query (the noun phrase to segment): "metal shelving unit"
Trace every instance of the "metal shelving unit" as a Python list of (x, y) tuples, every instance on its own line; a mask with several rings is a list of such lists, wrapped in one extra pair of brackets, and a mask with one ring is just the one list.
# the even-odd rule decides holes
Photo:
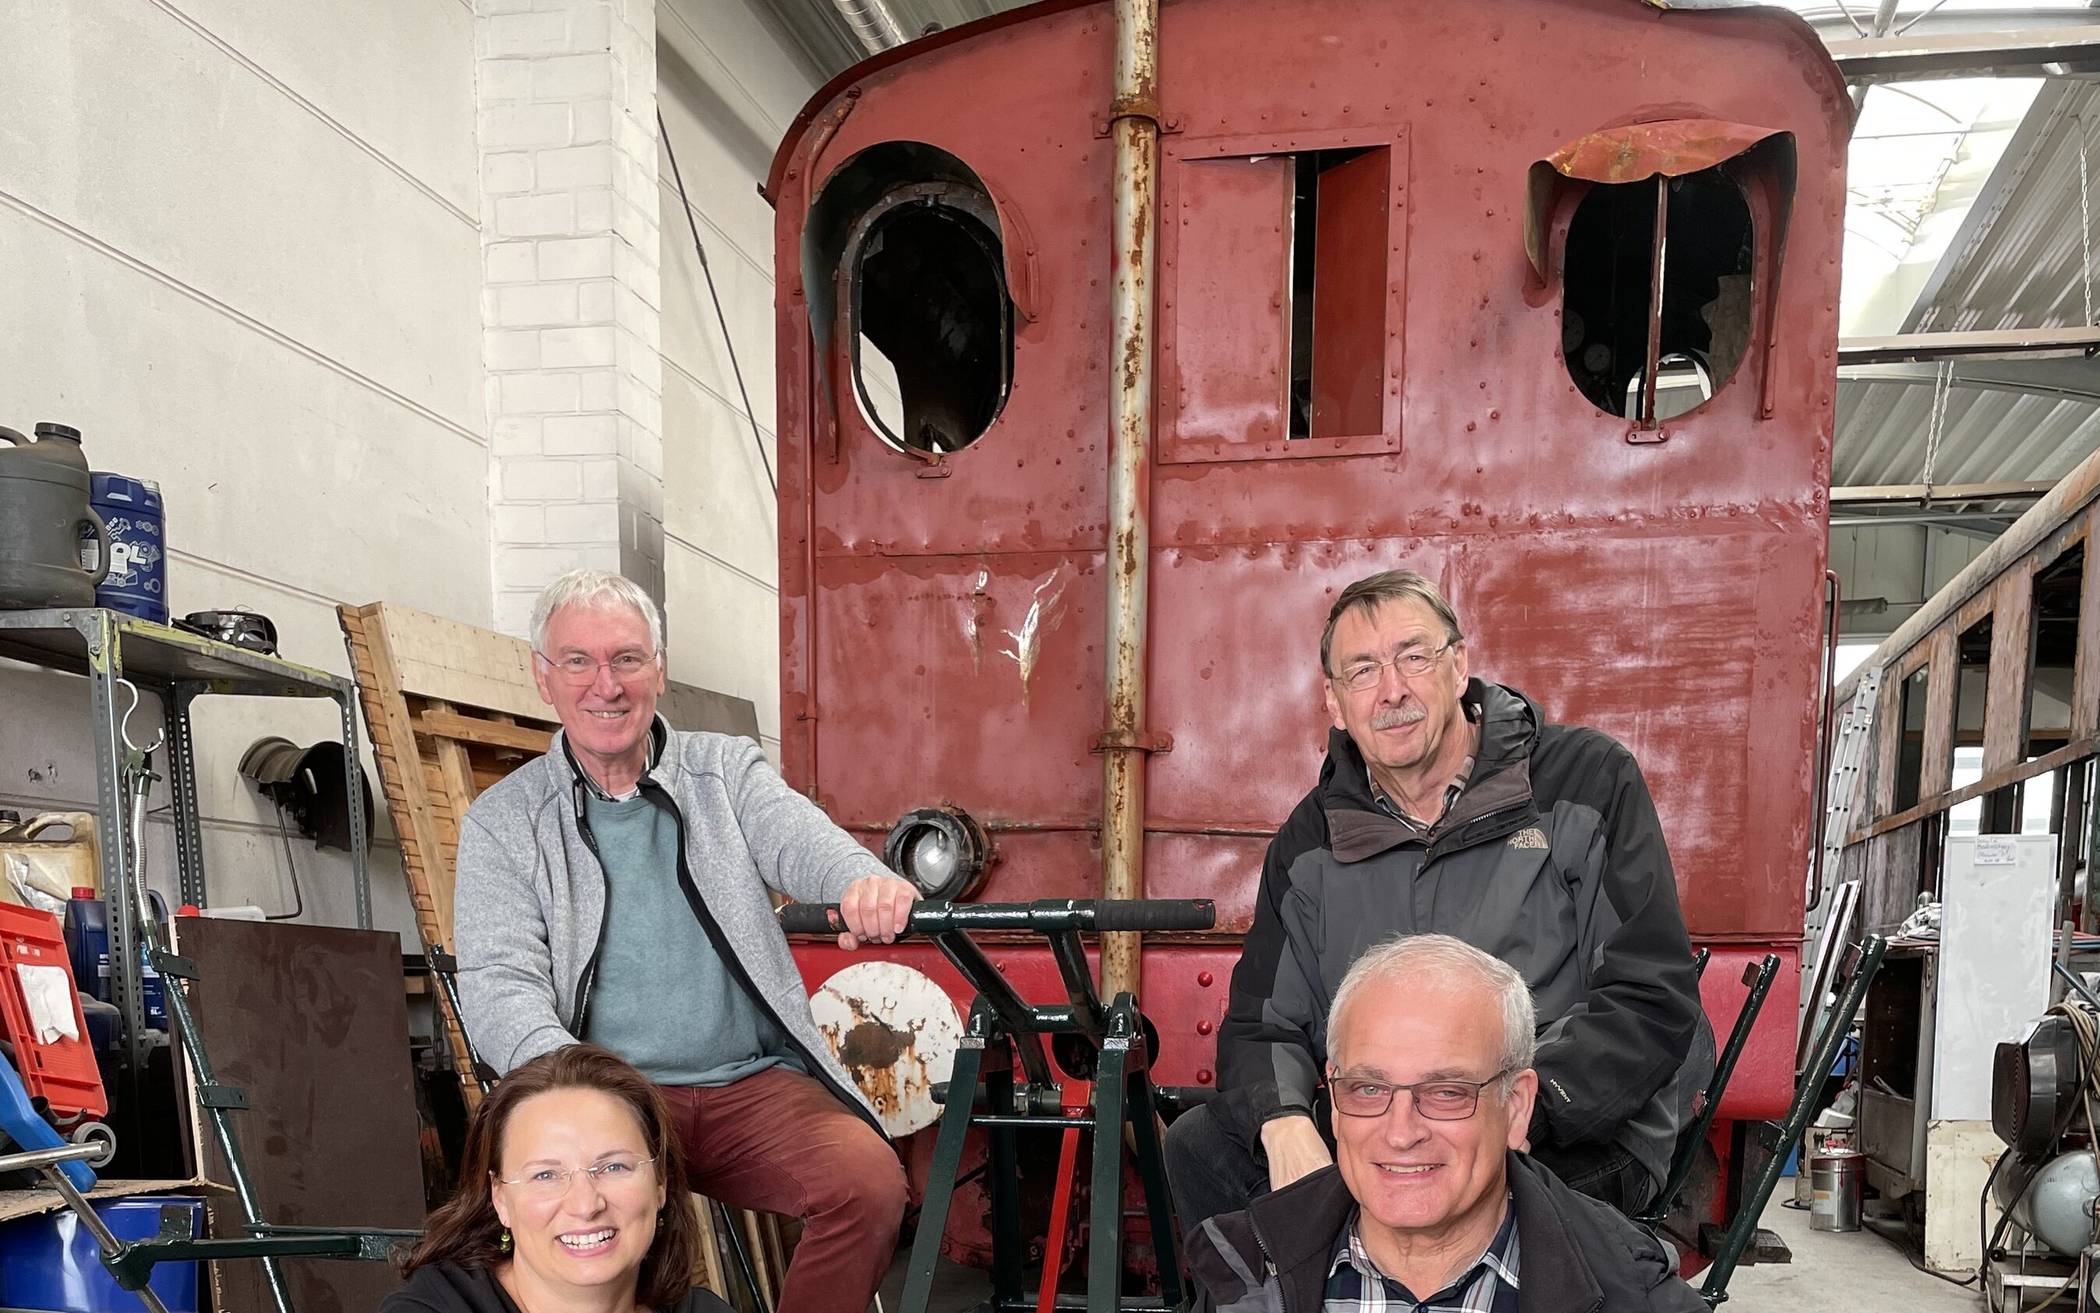
[(108, 906), (113, 999), (121, 1012), (125, 1054), (132, 1073), (140, 1069), (144, 1023), (136, 904), (129, 887), (137, 862), (131, 852), (121, 774), (124, 756), (123, 720), (130, 707), (122, 695), (122, 680), (160, 696), (165, 713), (166, 765), (175, 827), (180, 900), (207, 906), (190, 709), (196, 698), (208, 694), (265, 697), (332, 698), (339, 706), (347, 761), (346, 782), (357, 926), (370, 929), (371, 913), (358, 743), (356, 685), (349, 679), (103, 608), (0, 611), (0, 657), (89, 679), (97, 790), (97, 823), (103, 896)]

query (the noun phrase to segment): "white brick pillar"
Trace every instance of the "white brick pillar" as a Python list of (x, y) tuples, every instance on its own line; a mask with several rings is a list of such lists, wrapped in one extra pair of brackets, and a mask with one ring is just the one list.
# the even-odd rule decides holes
[(475, 0), (485, 363), (490, 437), (491, 552), (497, 629), (522, 635), (535, 593), (558, 573), (579, 564), (619, 570), (663, 599), (663, 469), (654, 0)]

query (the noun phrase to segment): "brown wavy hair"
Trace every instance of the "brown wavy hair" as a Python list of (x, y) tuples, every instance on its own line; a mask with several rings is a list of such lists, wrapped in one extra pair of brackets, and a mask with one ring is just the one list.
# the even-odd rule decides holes
[(498, 1168), (507, 1125), (518, 1106), (534, 1095), (564, 1089), (593, 1089), (625, 1102), (636, 1114), (666, 1193), (666, 1205), (639, 1274), (636, 1299), (644, 1309), (673, 1310), (687, 1297), (699, 1244), (698, 1225), (689, 1201), (681, 1149), (660, 1094), (639, 1070), (601, 1046), (580, 1043), (560, 1048), (524, 1064), (503, 1078), (471, 1118), (466, 1135), (459, 1184), (453, 1197), (430, 1215), (424, 1237), (401, 1263), (404, 1276), (426, 1265), (448, 1261), (464, 1268), (496, 1269), (510, 1257), (498, 1244), (504, 1227), (493, 1205), (490, 1181)]

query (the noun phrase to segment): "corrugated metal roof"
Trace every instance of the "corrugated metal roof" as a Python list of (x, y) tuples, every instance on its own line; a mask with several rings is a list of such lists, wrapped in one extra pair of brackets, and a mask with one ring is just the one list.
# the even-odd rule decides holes
[[(2047, 85), (1990, 179), (1959, 236), (1923, 289), (1907, 320), (1911, 332), (2060, 327), (2087, 323), (2086, 288), (2091, 284), (2081, 226), (2100, 199), (2100, 87), (2066, 78)], [(2053, 361), (2049, 374), (2060, 388), (2097, 394), (2089, 399), (2050, 390), (2023, 395), (2002, 383), (2042, 371), (1980, 361), (1956, 364), (1931, 475), (1934, 484), (2058, 478), (2100, 445), (2100, 364), (2087, 361)], [(1848, 378), (1840, 380), (1833, 471), (1836, 485), (1916, 483), (1924, 481), (1934, 389), (1931, 368), (1910, 370), (1912, 381)], [(2080, 197), (2080, 150), (2085, 151), (2091, 194), (2083, 212)]]

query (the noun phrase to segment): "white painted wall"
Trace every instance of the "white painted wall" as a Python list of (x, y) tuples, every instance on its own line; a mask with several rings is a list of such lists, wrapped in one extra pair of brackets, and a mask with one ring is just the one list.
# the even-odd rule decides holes
[[(766, 748), (778, 755), (777, 522), (774, 499), (753, 440), (667, 157), (660, 160), (666, 569), (671, 676), (754, 702)], [(775, 467), (772, 209), (757, 193), (784, 130), (822, 79), (776, 39), (745, 0), (658, 0), (659, 101), (766, 450)]]
[[(9, 325), (0, 336), (0, 421), (22, 429), (49, 418), (81, 427), (93, 465), (159, 481), (168, 504), (169, 594), (176, 612), (241, 604), (274, 617), (287, 658), (347, 673), (334, 603), (385, 599), (484, 625), (491, 621), (471, 9), (459, 0), (5, 0), (0, 3), (0, 75), (12, 102), (0, 121), (0, 281)], [(196, 715), (207, 865), (214, 901), (286, 909), (291, 895), (273, 813), (234, 772), (241, 751), (266, 732), (305, 743), (340, 733), (331, 703), (209, 700)], [(40, 810), (93, 803), (83, 681), (0, 669), (0, 806)], [(294, 838), (309, 922), (352, 923), (346, 858)], [(413, 929), (384, 807), (371, 874), (377, 925)], [(172, 846), (163, 820), (148, 856), (154, 886), (172, 888)]]
[[(0, 0), (0, 70), (14, 107), (0, 118), (0, 280), (9, 329), (0, 335), (0, 422), (25, 430), (47, 418), (81, 427), (93, 465), (160, 482), (168, 504), (169, 588), (175, 611), (245, 605), (274, 617), (287, 658), (347, 674), (335, 603), (385, 600), (496, 628), (484, 321), (483, 210), (502, 182), (482, 176), (477, 138), (476, 17), (470, 0)], [(768, 749), (779, 747), (775, 510), (664, 155), (660, 161), (666, 597), (674, 678), (753, 700)], [(657, 86), (769, 456), (774, 444), (771, 211), (756, 190), (786, 125), (820, 80), (741, 0), (660, 0)], [(340, 732), (332, 703), (205, 699), (195, 716), (211, 900), (288, 909), (292, 890), (274, 813), (234, 771), (242, 751), (264, 733), (308, 743)], [(94, 806), (85, 685), (74, 678), (0, 667), (0, 806), (30, 811)], [(293, 839), (310, 923), (353, 920), (347, 859)], [(371, 876), (376, 924), (414, 936), (391, 826), (381, 807)], [(173, 891), (173, 835), (160, 815), (149, 834), (149, 882)]]

